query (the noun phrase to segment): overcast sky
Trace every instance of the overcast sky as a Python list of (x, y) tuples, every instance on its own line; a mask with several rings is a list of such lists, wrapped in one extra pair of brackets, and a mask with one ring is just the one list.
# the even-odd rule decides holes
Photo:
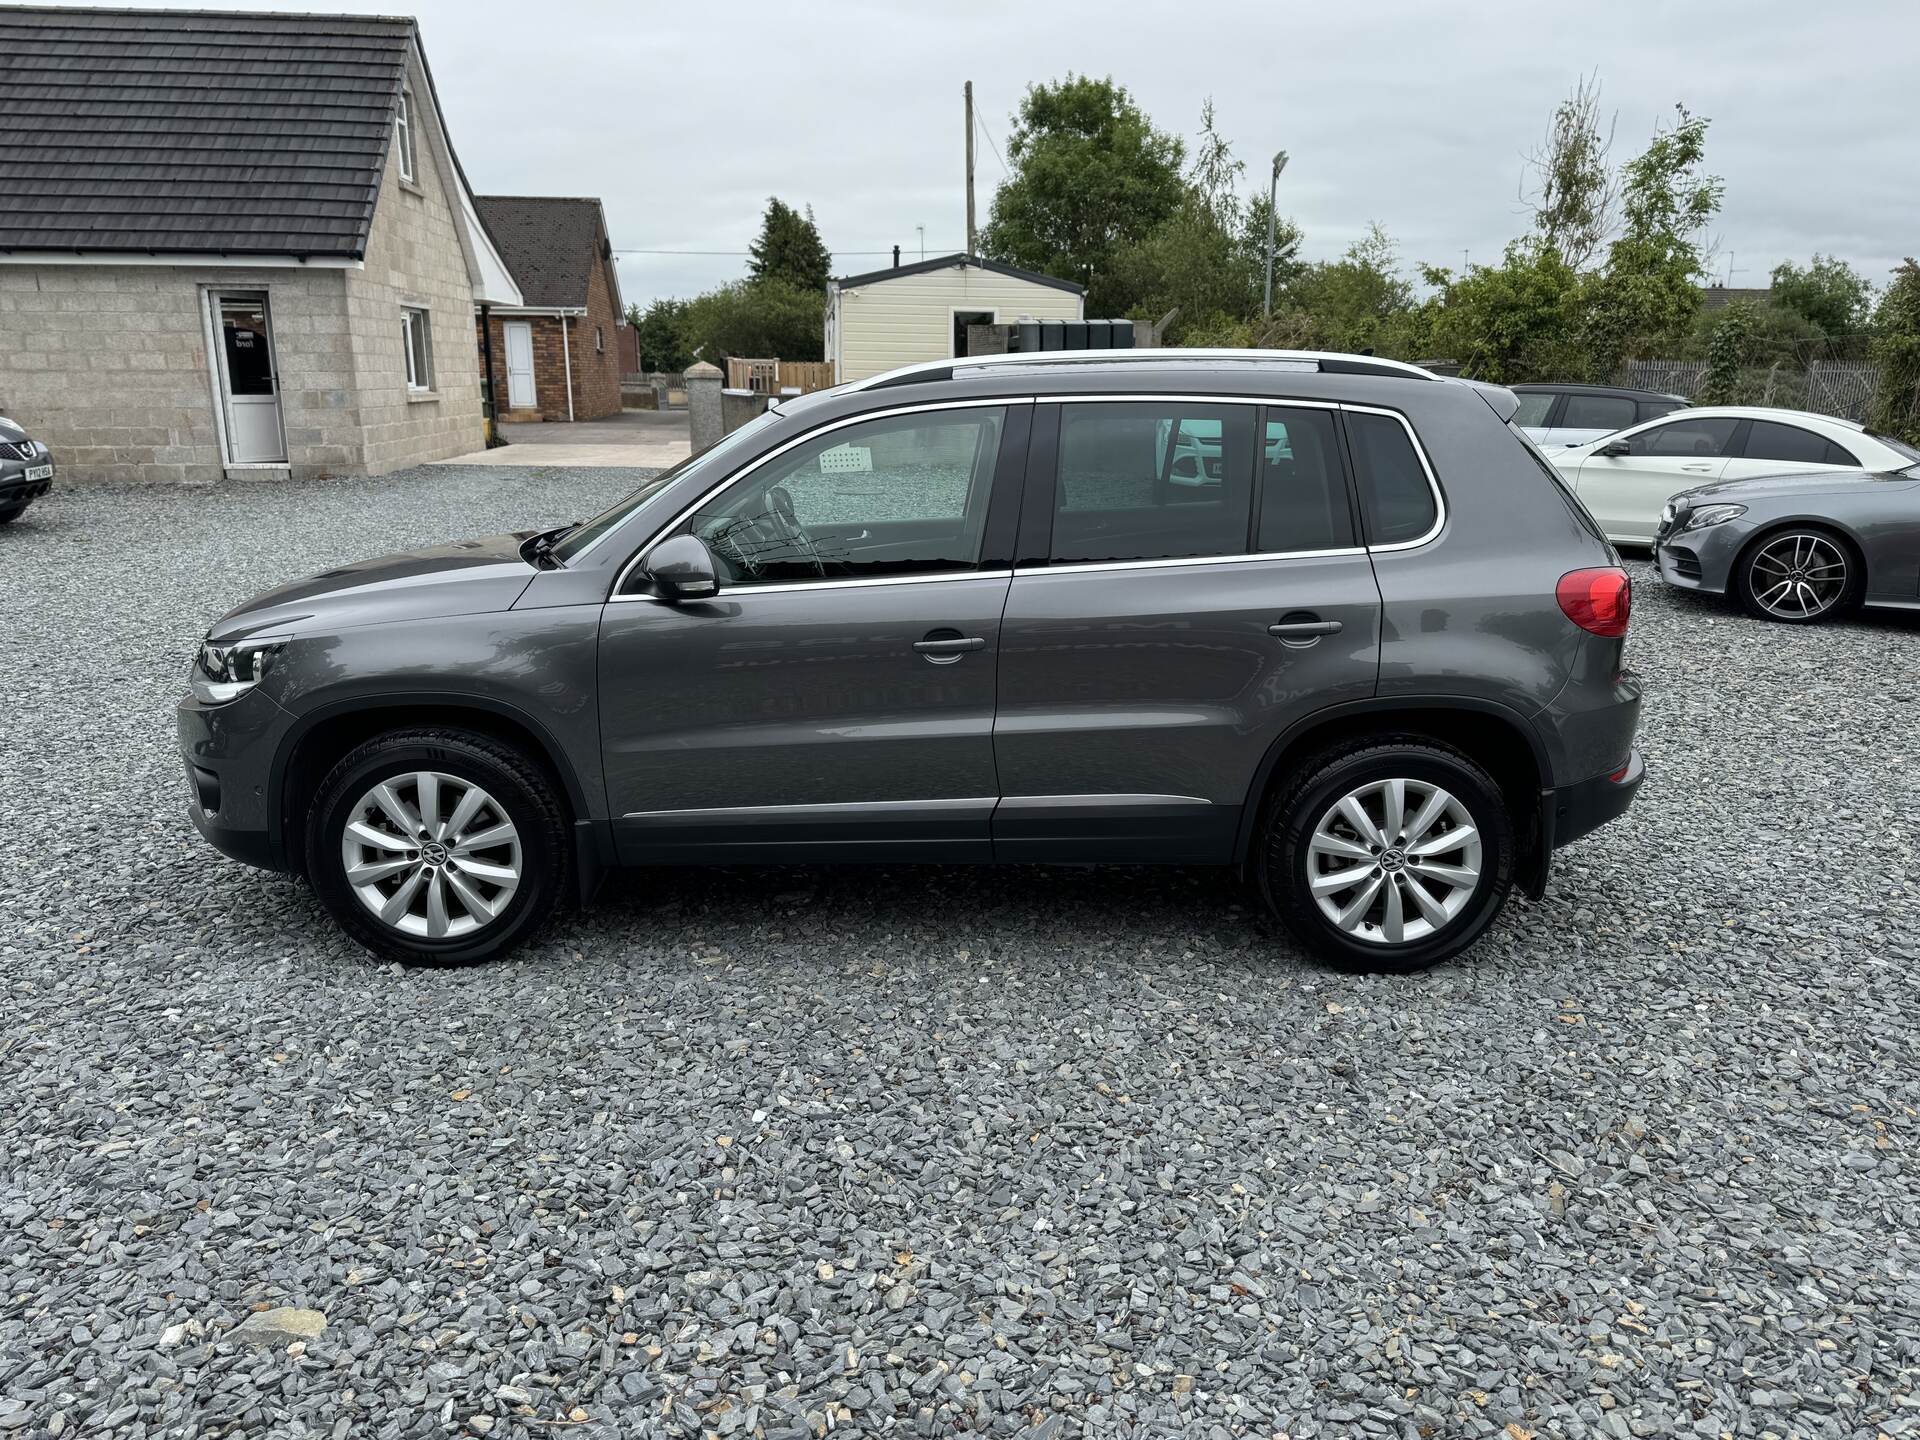
[[(1576, 7), (1376, 0), (1337, 5), (1096, 0), (730, 4), (616, 0), (413, 0), (461, 163), (479, 192), (596, 195), (605, 201), (627, 300), (692, 294), (743, 273), (745, 254), (675, 255), (657, 251), (746, 251), (768, 195), (813, 208), (839, 275), (885, 266), (894, 243), (913, 257), (964, 248), (962, 82), (971, 78), (986, 130), (1001, 147), (1025, 86), (1073, 72), (1113, 76), (1161, 127), (1191, 138), (1209, 95), (1221, 129), (1262, 184), (1274, 149), (1290, 151), (1279, 205), (1303, 227), (1308, 258), (1333, 257), (1376, 220), (1398, 241), (1404, 265), (1492, 260), (1525, 223), (1517, 197), (1526, 152), (1581, 74), (1599, 71), (1606, 110), (1618, 113), (1616, 160), (1634, 154), (1677, 100), (1711, 119), (1707, 161), (1728, 187), (1714, 231), (1716, 278), (1759, 286), (1780, 259), (1839, 254), (1880, 284), (1902, 256), (1920, 251), (1920, 118), (1914, 107), (1920, 16), (1917, 0), (1696, 0), (1683, 6), (1634, 0)], [(407, 0), (275, 0), (266, 6), (197, 0), (199, 8), (393, 12)], [(985, 143), (976, 161), (979, 219), (984, 225), (1003, 168)]]

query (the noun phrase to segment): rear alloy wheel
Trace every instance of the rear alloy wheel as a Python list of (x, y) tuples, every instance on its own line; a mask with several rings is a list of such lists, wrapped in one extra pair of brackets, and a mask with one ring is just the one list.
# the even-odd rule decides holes
[(1499, 911), (1510, 887), (1513, 861), (1512, 829), (1499, 787), (1479, 765), (1447, 747), (1410, 738), (1358, 742), (1309, 761), (1269, 813), (1259, 871), (1263, 892), (1277, 916), (1316, 953), (1337, 963), (1363, 969), (1414, 970), (1453, 955), (1471, 943)]
[(1831, 533), (1806, 528), (1767, 536), (1742, 560), (1738, 577), (1738, 596), (1749, 612), (1761, 618), (1796, 624), (1817, 623), (1841, 611), (1851, 598), (1855, 579), (1853, 562), (1846, 546)]
[(493, 737), (463, 731), (425, 730), (394, 733), (371, 740), (342, 759), (322, 783), (309, 817), (307, 864), (316, 892), (342, 926), (366, 947), (387, 958), (452, 962), (478, 960), (506, 951), (541, 923), (562, 894), (571, 863), (570, 828), (553, 784), (532, 757)]

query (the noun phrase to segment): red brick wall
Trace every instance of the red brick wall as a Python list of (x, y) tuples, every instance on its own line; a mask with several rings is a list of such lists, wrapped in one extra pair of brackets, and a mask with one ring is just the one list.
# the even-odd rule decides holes
[[(497, 418), (506, 421), (541, 419), (562, 422), (569, 419), (566, 380), (569, 348), (573, 383), (572, 419), (585, 421), (605, 418), (621, 412), (619, 353), (611, 291), (602, 266), (596, 264), (590, 280), (587, 314), (566, 319), (570, 331), (563, 346), (560, 316), (490, 314), (493, 345), (492, 392)], [(514, 411), (508, 407), (507, 356), (504, 326), (510, 321), (524, 321), (531, 326), (537, 409)], [(485, 365), (485, 338), (476, 318), (476, 339)], [(596, 326), (600, 332), (600, 346), (596, 347)]]

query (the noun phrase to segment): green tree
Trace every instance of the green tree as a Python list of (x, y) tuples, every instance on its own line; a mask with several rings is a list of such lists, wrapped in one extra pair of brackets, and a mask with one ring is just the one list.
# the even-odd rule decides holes
[(689, 348), (698, 352), (700, 359), (720, 366), (726, 357), (767, 358), (801, 361), (822, 359), (824, 317), (822, 293), (781, 280), (740, 281), (700, 295), (687, 304), (685, 335)]
[(755, 281), (779, 281), (803, 288), (824, 291), (830, 275), (831, 258), (820, 235), (810, 205), (802, 214), (775, 197), (769, 198), (760, 233), (750, 248), (749, 275)]
[(1770, 302), (1804, 318), (1828, 336), (1840, 336), (1863, 330), (1872, 307), (1872, 284), (1842, 259), (1816, 254), (1804, 269), (1788, 261), (1776, 267), (1771, 274)]
[(1502, 383), (1536, 380), (1577, 380), (1586, 378), (1585, 361), (1576, 339), (1581, 278), (1557, 246), (1538, 234), (1510, 242), (1499, 265), (1471, 265), (1457, 280), (1446, 272), (1430, 271), (1428, 278), (1442, 286), (1432, 310), (1430, 341), (1433, 354), (1457, 360), (1467, 376)]
[(1703, 171), (1708, 120), (1679, 105), (1673, 126), (1658, 128), (1647, 149), (1624, 167), (1621, 182), (1622, 233), (1609, 245), (1606, 267), (1584, 286), (1582, 336), (1590, 359), (1590, 373), (1610, 378), (1632, 347), (1683, 344), (1700, 306), (1704, 231), (1719, 207), (1724, 188), (1722, 180)]
[(1881, 372), (1870, 416), (1870, 428), (1920, 446), (1920, 265), (1910, 256), (1893, 273), (1895, 277), (1881, 298), (1873, 316), (1876, 333), (1872, 343), (1872, 357)]
[(627, 322), (634, 329), (638, 343), (640, 364), (643, 371), (677, 373), (693, 362), (687, 331), (688, 301), (661, 297), (653, 301), (643, 313), (637, 303), (628, 306)]
[(1737, 301), (1726, 306), (1721, 312), (1710, 337), (1707, 366), (1700, 392), (1701, 402), (1716, 405), (1733, 404), (1743, 368), (1747, 361), (1754, 331), (1756, 307), (1749, 301)]
[[(1260, 261), (1246, 248), (1242, 216), (1248, 208), (1236, 191), (1245, 169), (1215, 126), (1211, 100), (1203, 108), (1201, 133), (1183, 197), (1174, 212), (1141, 241), (1118, 251), (1112, 263), (1113, 288), (1132, 297), (1129, 312), (1136, 318), (1155, 320), (1173, 310), (1179, 313), (1166, 339), (1175, 344), (1187, 343), (1189, 333), (1213, 335), (1252, 314), (1259, 307)], [(1261, 208), (1263, 247), (1265, 206)]]
[(1153, 127), (1125, 89), (1112, 81), (1070, 74), (1060, 82), (1030, 86), (1014, 118), (1007, 142), (1008, 177), (997, 189), (980, 243), (986, 256), (1088, 285), (1087, 311), (1095, 315), (1124, 315), (1138, 302), (1115, 280), (1115, 259), (1121, 252), (1146, 240), (1178, 211), (1187, 192), (1182, 141)]
[(1530, 198), (1536, 235), (1569, 269), (1583, 269), (1597, 259), (1615, 224), (1619, 182), (1610, 160), (1615, 121), (1610, 117), (1603, 128), (1600, 107), (1600, 87), (1597, 75), (1580, 80), (1572, 94), (1557, 107), (1542, 145), (1526, 159), (1535, 180)]
[(1304, 266), (1293, 276), (1284, 293), (1276, 296), (1276, 315), (1260, 329), (1263, 343), (1406, 356), (1423, 347), (1411, 283), (1400, 271), (1396, 245), (1377, 222), (1337, 260)]

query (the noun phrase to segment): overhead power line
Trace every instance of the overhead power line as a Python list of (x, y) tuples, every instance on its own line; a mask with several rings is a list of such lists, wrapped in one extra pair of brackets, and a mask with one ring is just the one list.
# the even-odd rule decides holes
[[(629, 247), (614, 247), (613, 254), (620, 255), (694, 256), (732, 257), (737, 258), (750, 256), (752, 251), (673, 249), (664, 249)], [(892, 247), (883, 249), (865, 250), (833, 250), (833, 254), (838, 257), (892, 256)], [(956, 246), (949, 249), (957, 252), (963, 248)]]

